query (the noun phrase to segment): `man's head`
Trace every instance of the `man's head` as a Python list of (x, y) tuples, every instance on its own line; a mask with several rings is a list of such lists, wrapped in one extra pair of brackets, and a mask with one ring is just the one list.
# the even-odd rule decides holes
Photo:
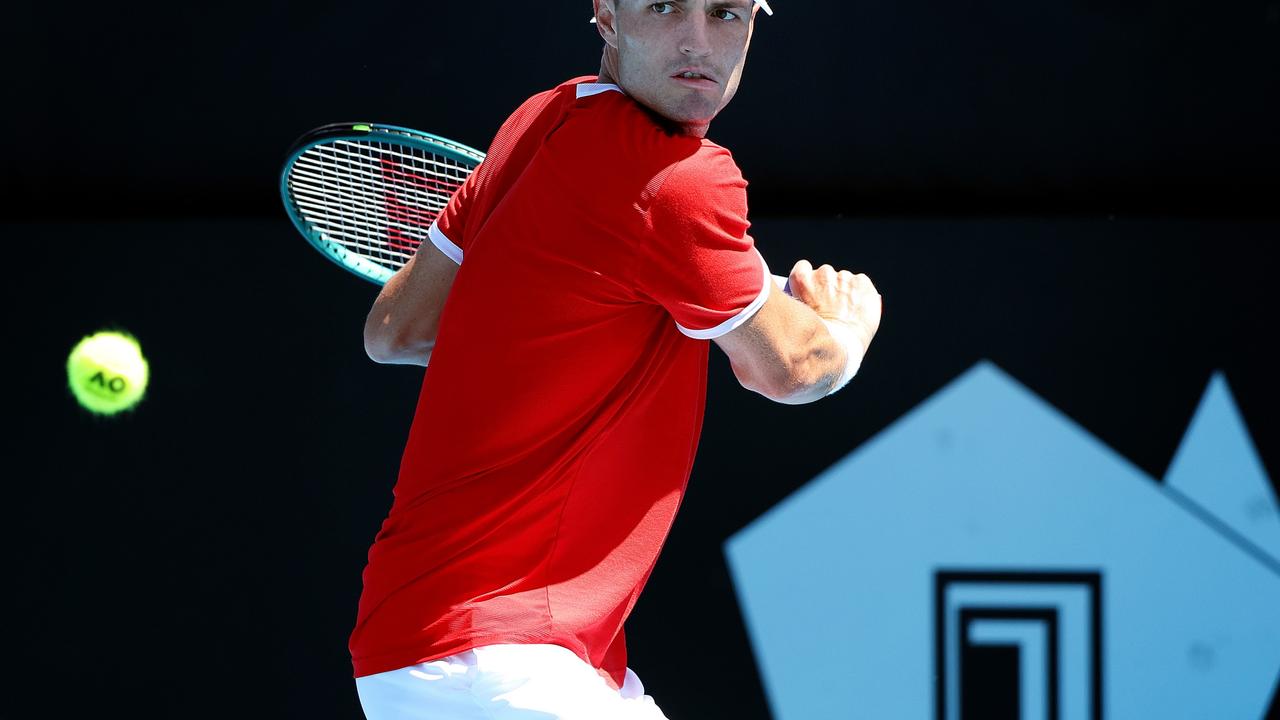
[(605, 45), (600, 81), (616, 83), (634, 99), (693, 134), (704, 135), (710, 122), (734, 97), (743, 72), (758, 6), (757, 0), (675, 0), (671, 2), (652, 2), (648, 0), (595, 0), (595, 19)]

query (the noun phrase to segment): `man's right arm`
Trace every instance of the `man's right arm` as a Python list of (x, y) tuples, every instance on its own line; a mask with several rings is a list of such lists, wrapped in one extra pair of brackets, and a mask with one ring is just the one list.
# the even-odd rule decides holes
[(364, 346), (369, 357), (377, 363), (427, 366), (433, 350), (444, 305), (459, 267), (458, 263), (429, 243), (423, 243), (413, 257), (389, 279), (380, 292), (366, 320), (364, 331)]
[(869, 278), (825, 265), (815, 270), (803, 259), (792, 270), (789, 281), (792, 296), (772, 291), (765, 303), (749, 321), (714, 340), (729, 357), (736, 376), (744, 387), (783, 404), (803, 404), (817, 400), (837, 389), (843, 376), (860, 364), (880, 324), (881, 298)]

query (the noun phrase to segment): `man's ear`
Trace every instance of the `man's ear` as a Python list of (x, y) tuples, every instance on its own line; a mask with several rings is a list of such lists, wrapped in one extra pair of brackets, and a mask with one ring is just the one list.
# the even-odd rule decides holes
[(595, 18), (597, 29), (606, 44), (613, 48), (617, 48), (617, 36), (616, 23), (615, 0), (595, 0)]

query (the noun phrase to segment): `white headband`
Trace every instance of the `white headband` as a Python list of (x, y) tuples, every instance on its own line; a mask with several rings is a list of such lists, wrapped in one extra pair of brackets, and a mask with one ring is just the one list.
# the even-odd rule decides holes
[[(754, 0), (755, 4), (759, 5), (764, 12), (768, 15), (772, 16), (773, 12), (767, 1), (768, 0)], [(592, 24), (596, 22), (594, 15), (591, 19)]]

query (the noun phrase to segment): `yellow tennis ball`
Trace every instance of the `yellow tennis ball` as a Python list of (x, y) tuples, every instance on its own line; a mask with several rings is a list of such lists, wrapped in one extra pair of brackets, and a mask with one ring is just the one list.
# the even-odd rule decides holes
[(67, 370), (70, 389), (83, 408), (101, 415), (113, 415), (133, 407), (142, 399), (149, 379), (149, 367), (135, 338), (125, 333), (113, 331), (101, 331), (84, 338), (72, 349), (67, 361)]

